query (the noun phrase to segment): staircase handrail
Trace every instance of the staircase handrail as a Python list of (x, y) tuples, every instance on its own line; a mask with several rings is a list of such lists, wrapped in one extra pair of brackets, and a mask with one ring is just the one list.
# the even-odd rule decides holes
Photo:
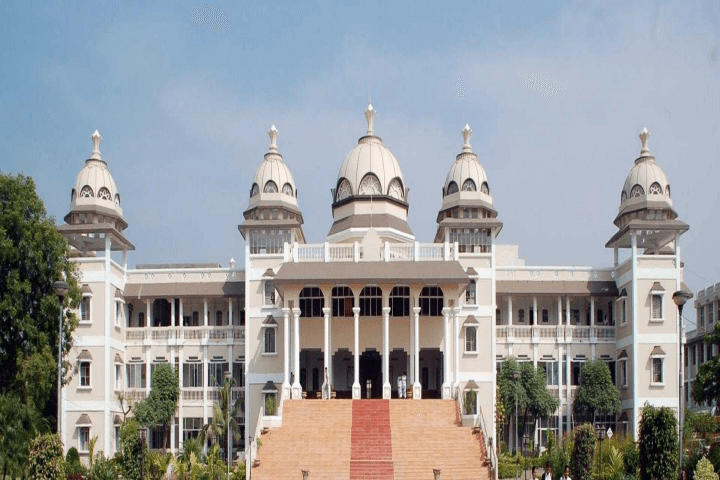
[(258, 450), (258, 442), (264, 428), (263, 422), (263, 418), (265, 413), (264, 405), (261, 404), (259, 412), (258, 417), (255, 433), (251, 446), (252, 462), (257, 458)]
[[(479, 426), (481, 429), (485, 446), (486, 454), (490, 460), (492, 472), (494, 480), (498, 480), (498, 460), (497, 455), (491, 440), (487, 433), (487, 429), (485, 423), (481, 405), (477, 405), (478, 412), (473, 423), (473, 427)], [(462, 418), (464, 414), (464, 403), (463, 392), (459, 387), (456, 391), (456, 397), (460, 411), (460, 421), (462, 425)]]

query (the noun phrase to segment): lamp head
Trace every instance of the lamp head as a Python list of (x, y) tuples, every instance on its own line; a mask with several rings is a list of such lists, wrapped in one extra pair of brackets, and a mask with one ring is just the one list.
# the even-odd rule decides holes
[(67, 282), (60, 280), (55, 282), (54, 282), (53, 286), (56, 294), (57, 295), (64, 298), (67, 294), (69, 290), (69, 286)]
[(675, 304), (679, 307), (684, 306), (687, 301), (693, 298), (693, 293), (685, 289), (682, 289), (675, 292), (672, 297)]

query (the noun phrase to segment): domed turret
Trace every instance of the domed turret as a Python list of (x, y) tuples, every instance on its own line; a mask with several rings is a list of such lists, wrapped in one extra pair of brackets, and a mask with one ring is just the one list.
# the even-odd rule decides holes
[(71, 191), (71, 202), (70, 211), (64, 218), (66, 224), (59, 227), (59, 231), (67, 238), (69, 244), (83, 255), (109, 248), (104, 239), (111, 240), (111, 250), (134, 250), (134, 246), (121, 233), (129, 226), (123, 217), (120, 192), (108, 168), (107, 162), (102, 158), (99, 148), (102, 138), (97, 130), (90, 136), (94, 146), (91, 156), (77, 175), (74, 186)]
[(491, 240), (501, 229), (502, 223), (497, 220), (497, 212), (494, 208), (487, 175), (472, 149), (470, 142), (472, 131), (467, 123), (462, 131), (464, 142), (462, 150), (457, 156), (446, 178), (443, 190), (443, 202), (437, 218), (438, 226), (435, 242), (458, 241), (461, 251), (481, 253), (489, 251)]
[(250, 245), (251, 253), (258, 253), (262, 251), (270, 251), (281, 252), (284, 243), (304, 242), (304, 236), (302, 230), (303, 218), (298, 206), (297, 197), (297, 189), (292, 175), (277, 147), (278, 130), (273, 124), (268, 132), (270, 139), (270, 146), (255, 174), (250, 193), (249, 205), (243, 213), (245, 220), (238, 228)]
[(408, 204), (407, 199), (409, 190), (405, 185), (401, 168), (393, 153), (382, 143), (382, 139), (374, 134), (374, 121), (377, 112), (370, 103), (365, 112), (368, 127), (366, 135), (360, 138), (357, 145), (346, 155), (339, 171), (336, 188), (332, 189), (334, 223), (327, 237), (327, 241), (338, 242), (361, 241), (371, 228), (375, 230), (381, 241), (403, 242), (414, 241), (414, 236), (407, 223)]

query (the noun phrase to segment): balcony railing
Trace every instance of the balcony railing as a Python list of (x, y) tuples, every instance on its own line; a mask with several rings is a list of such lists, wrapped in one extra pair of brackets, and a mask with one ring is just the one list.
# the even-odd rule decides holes
[(244, 341), (245, 335), (245, 327), (241, 326), (205, 326), (201, 327), (153, 327), (149, 328), (143, 327), (126, 328), (126, 341), (142, 342), (148, 339), (153, 342), (166, 343), (173, 341), (196, 341), (200, 342), (215, 341)]
[(506, 325), (496, 326), (496, 337), (500, 338), (527, 339), (531, 338), (535, 341), (541, 339), (557, 339), (569, 341), (575, 340), (586, 342), (591, 339), (603, 341), (614, 341), (616, 336), (614, 326), (576, 326), (572, 325), (548, 326)]
[(314, 244), (285, 243), (283, 251), (286, 262), (340, 262), (383, 261), (387, 262), (400, 261), (442, 261), (457, 260), (459, 255), (490, 258), (490, 251), (489, 246), (458, 245), (458, 243), (397, 243), (385, 242), (381, 245), (379, 256), (371, 255), (366, 247), (359, 243), (331, 244), (327, 242)]

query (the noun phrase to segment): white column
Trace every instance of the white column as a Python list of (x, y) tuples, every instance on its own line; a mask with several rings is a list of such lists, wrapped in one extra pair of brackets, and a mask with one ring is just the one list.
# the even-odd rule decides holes
[(415, 380), (414, 361), (413, 348), (414, 350), (414, 323), (413, 318), (409, 316), (408, 318), (409, 322), (409, 337), (407, 357), (408, 384), (411, 388)]
[(565, 306), (566, 314), (566, 324), (567, 326), (571, 325), (571, 322), (570, 317), (571, 319), (570, 302), (569, 295), (566, 295), (565, 299), (566, 301), (566, 308)]
[(508, 320), (508, 325), (512, 327), (513, 311), (512, 296), (508, 296), (507, 301), (507, 306), (508, 312), (507, 316)]
[(300, 369), (299, 360), (300, 354), (299, 323), (300, 308), (292, 308), (293, 318), (293, 332), (294, 336), (293, 340), (294, 348), (294, 381), (292, 387), (292, 395), (294, 399), (302, 399), (302, 387), (299, 381), (300, 375)]
[(460, 358), (460, 321), (459, 316), (460, 308), (456, 307), (451, 309), (452, 316), (451, 318), (454, 324), (454, 349), (455, 359), (454, 366), (455, 370), (454, 379), (454, 384), (456, 389), (460, 388), (459, 370)]
[(176, 316), (175, 303), (174, 298), (170, 298), (169, 301), (171, 305), (171, 327), (175, 327), (176, 325)]
[(209, 325), (208, 316), (208, 302), (207, 298), (204, 298), (204, 326), (208, 327), (207, 326)]
[(591, 295), (590, 300), (590, 326), (593, 327), (595, 326), (595, 299)]
[(414, 350), (415, 372), (415, 376), (413, 386), (413, 400), (421, 400), (421, 385), (419, 380), (420, 374), (419, 349), (419, 321), (420, 307), (413, 307), (414, 323)]
[[(329, 342), (329, 320), (331, 309), (326, 307), (322, 309), (324, 316), (324, 367), (328, 374), (327, 380), (324, 371), (322, 372), (323, 378), (322, 392), (325, 394), (329, 380), (329, 364), (330, 360), (329, 349), (330, 349)], [(326, 245), (327, 248), (327, 242)]]
[(389, 321), (390, 307), (383, 307), (382, 311), (383, 315), (383, 356), (382, 360), (383, 390), (383, 399), (391, 399), (391, 385), (389, 375), (389, 363), (390, 359), (389, 346)]
[(533, 325), (536, 326), (538, 325), (538, 312), (537, 297), (533, 295)]
[(228, 326), (232, 328), (233, 322), (233, 309), (232, 298), (228, 298)]
[(184, 303), (182, 298), (180, 298), (179, 301), (179, 317), (180, 322), (179, 323), (182, 328), (184, 325)]
[[(563, 409), (562, 410), (563, 402), (563, 348), (562, 344), (558, 344), (558, 363), (557, 361), (558, 368), (558, 417), (557, 415), (558, 423), (558, 437), (562, 439), (563, 433), (562, 415)], [(558, 302), (560, 305), (560, 300), (558, 297)]]
[[(178, 404), (178, 416), (179, 420), (178, 425), (179, 430), (177, 434), (179, 435), (179, 450), (182, 451), (183, 449), (183, 437), (182, 433), (183, 425), (183, 407), (184, 403), (182, 394), (184, 386), (183, 369), (183, 348), (181, 345), (178, 349), (178, 357), (179, 361), (178, 366), (179, 372), (178, 370), (180, 392)], [(180, 308), (182, 312), (182, 298), (180, 301)]]
[(567, 353), (566, 358), (566, 367), (567, 375), (566, 382), (567, 386), (566, 391), (566, 418), (569, 432), (571, 426), (571, 416), (572, 412), (571, 395), (571, 379), (572, 375), (571, 362), (571, 357), (572, 353), (570, 344), (567, 344), (566, 349)]
[(591, 331), (590, 335), (591, 343), (591, 360), (595, 360), (596, 350), (596, 343), (595, 320), (595, 302), (594, 297), (590, 296), (590, 323)]
[(361, 399), (361, 389), (359, 381), (359, 377), (360, 373), (359, 368), (359, 361), (360, 357), (359, 350), (359, 321), (360, 307), (353, 307), (354, 321), (354, 353), (353, 351), (354, 359), (354, 378), (352, 388), (352, 399)]
[(444, 325), (444, 362), (442, 392), (442, 399), (452, 399), (451, 394), (450, 369), (452, 356), (450, 348), (450, 317), (450, 308), (447, 307), (442, 309)]
[[(146, 328), (148, 328), (149, 329), (152, 323), (152, 319), (151, 317), (152, 313), (151, 308), (151, 303), (150, 298), (146, 299)], [(148, 330), (147, 337), (148, 339), (150, 335), (149, 331)]]
[(284, 345), (283, 352), (284, 367), (283, 394), (283, 399), (289, 399), (291, 391), (290, 378), (290, 342), (289, 344), (290, 333), (289, 318), (290, 312), (290, 308), (282, 308), (284, 321), (283, 330), (283, 341)]

